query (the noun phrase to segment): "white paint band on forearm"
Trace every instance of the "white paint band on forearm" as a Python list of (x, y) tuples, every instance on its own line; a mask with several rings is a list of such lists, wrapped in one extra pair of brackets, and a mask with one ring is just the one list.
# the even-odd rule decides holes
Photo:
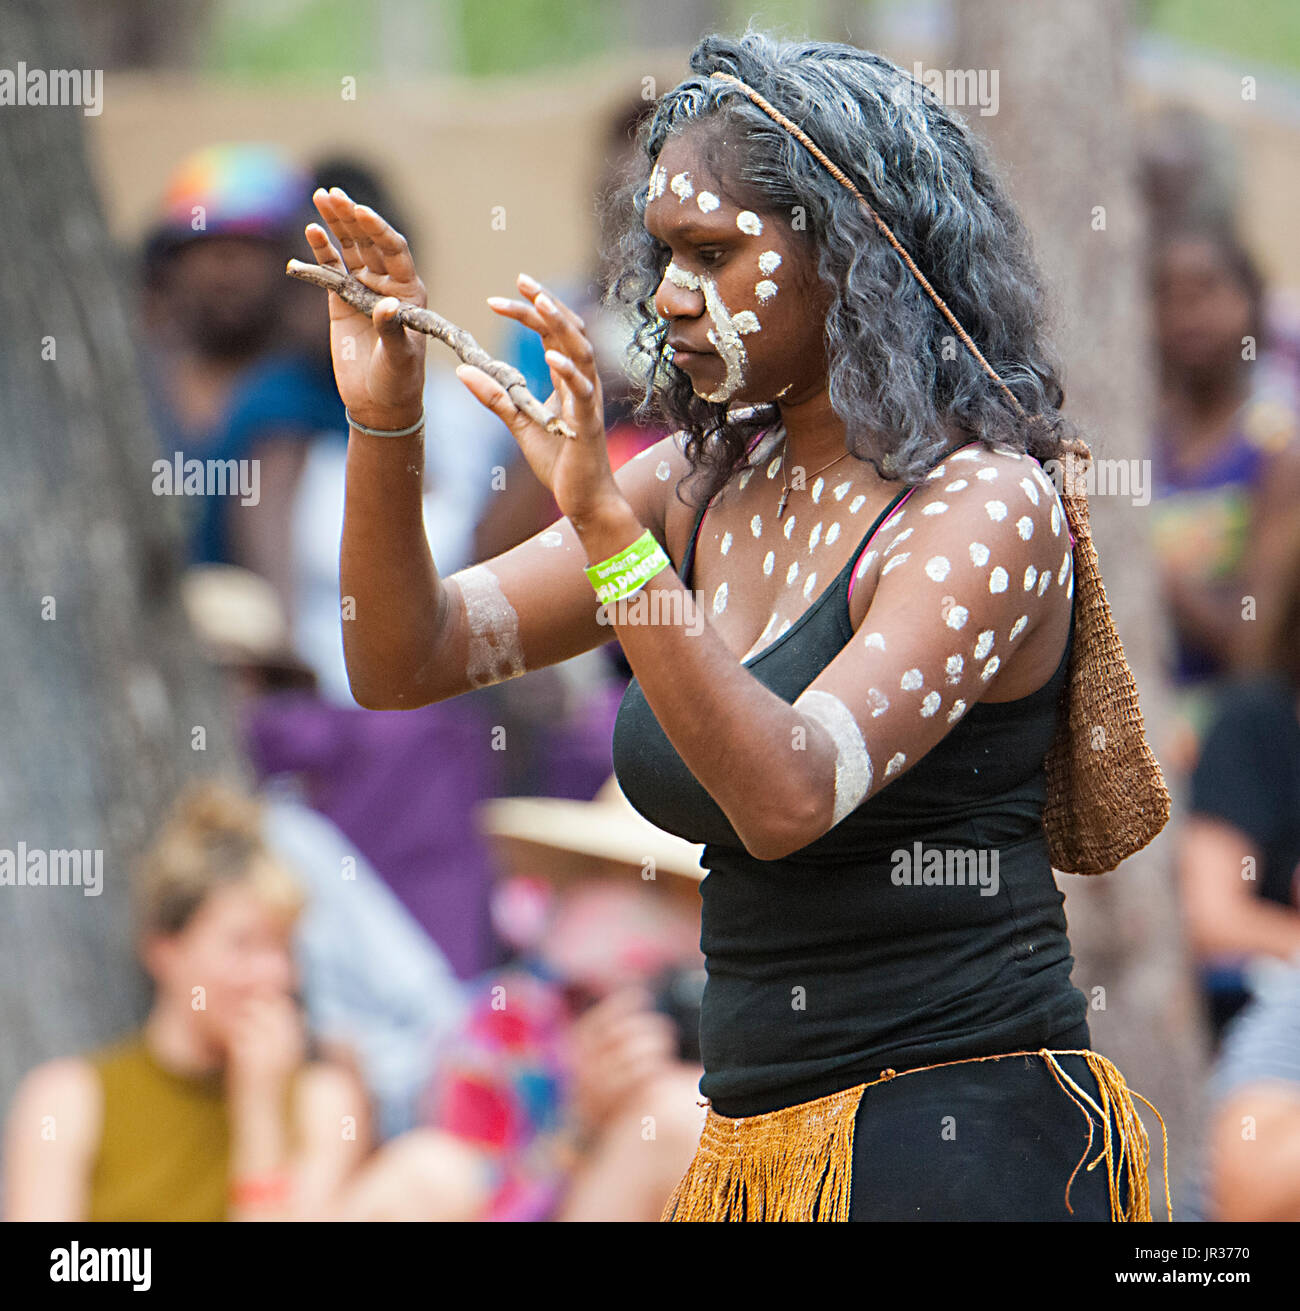
[(793, 707), (823, 726), (830, 735), (836, 747), (833, 825), (838, 823), (861, 803), (870, 790), (873, 777), (872, 765), (862, 733), (851, 711), (837, 696), (820, 690), (807, 690), (794, 701)]
[(467, 678), (473, 687), (485, 687), (526, 673), (519, 631), (518, 615), (506, 596), (495, 574), (485, 565), (479, 564), (467, 568), (451, 576), (447, 581), (456, 583), (465, 602), (468, 627)]

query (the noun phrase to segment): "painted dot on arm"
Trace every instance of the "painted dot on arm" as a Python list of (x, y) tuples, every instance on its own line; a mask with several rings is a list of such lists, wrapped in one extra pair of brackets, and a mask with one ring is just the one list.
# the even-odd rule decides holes
[(972, 563), (979, 567), (986, 565), (990, 557), (989, 548), (982, 543), (976, 542), (971, 542), (969, 550)]
[(1039, 497), (1038, 490), (1028, 477), (1021, 479), (1020, 485), (1028, 498), (1035, 507), (1039, 504)]
[(985, 507), (990, 519), (996, 522), (999, 522), (1006, 518), (1007, 511), (1004, 503), (997, 500), (987, 501)]
[(886, 695), (877, 688), (872, 687), (868, 689), (866, 696), (866, 703), (873, 718), (885, 713), (889, 709), (890, 703)]
[(970, 615), (968, 609), (958, 604), (949, 608), (944, 616), (947, 626), (955, 630), (960, 630), (965, 624)]
[(1008, 634), (1008, 641), (1014, 640), (1026, 626), (1028, 617), (1027, 615), (1022, 615), (1016, 620)]
[(787, 571), (786, 580), (787, 585), (793, 584), (799, 572), (799, 563), (796, 561), (791, 563)]
[(873, 631), (866, 634), (863, 640), (864, 646), (870, 649), (878, 649), (882, 651), (886, 650), (886, 642), (883, 634), (877, 631)]
[(1016, 523), (1017, 531), (1021, 539), (1027, 541), (1032, 538), (1034, 530), (1034, 521), (1028, 516), (1021, 516)]
[(966, 711), (966, 702), (959, 698), (954, 704), (947, 717), (948, 724), (954, 723)]
[(922, 672), (917, 668), (912, 668), (904, 672), (900, 680), (900, 687), (904, 690), (910, 691), (917, 690), (923, 686), (924, 680)]
[(976, 659), (984, 659), (991, 649), (995, 638), (995, 631), (990, 629), (980, 632), (973, 653)]
[(981, 679), (986, 682), (993, 677), (1000, 665), (1000, 658), (994, 654), (987, 662), (981, 672)]
[(1009, 581), (1009, 577), (1006, 570), (1000, 566), (996, 566), (990, 574), (989, 591), (996, 594), (1006, 591)]
[(728, 595), (728, 585), (726, 581), (722, 581), (716, 590), (713, 600), (713, 610), (714, 614), (719, 614), (724, 611), (727, 603)]
[(885, 771), (885, 777), (890, 777), (900, 771), (902, 767), (906, 762), (906, 754), (900, 751), (895, 753), (887, 763)]
[(925, 570), (928, 576), (936, 582), (941, 582), (946, 579), (950, 571), (950, 563), (946, 557), (940, 556), (934, 556), (926, 563)]
[(1034, 565), (1029, 565), (1026, 570), (1023, 583), (1023, 590), (1029, 592), (1033, 590), (1037, 577), (1037, 571)]
[(946, 670), (947, 680), (950, 685), (956, 684), (961, 680), (964, 666), (964, 657), (960, 654), (953, 654), (948, 657), (946, 663)]
[(936, 691), (930, 691), (923, 700), (920, 713), (924, 717), (930, 717), (934, 715), (940, 707), (941, 703), (941, 695)]

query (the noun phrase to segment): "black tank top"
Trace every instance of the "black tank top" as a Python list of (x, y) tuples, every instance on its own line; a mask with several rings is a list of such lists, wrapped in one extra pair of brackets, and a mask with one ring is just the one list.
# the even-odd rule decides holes
[[(704, 1093), (722, 1116), (750, 1116), (817, 1098), (879, 1076), (881, 1070), (1046, 1046), (1087, 1045), (1087, 999), (1069, 982), (1072, 964), (1062, 897), (1054, 882), (1042, 820), (1046, 794), (1044, 760), (1052, 739), (1074, 633), (1074, 615), (1057, 671), (1037, 692), (1009, 702), (977, 702), (936, 747), (815, 841), (780, 860), (761, 861), (747, 853), (725, 815), (674, 750), (633, 677), (618, 709), (612, 748), (614, 771), (631, 805), (657, 826), (704, 846), (701, 944), (709, 973), (699, 1020)], [(871, 538), (907, 490), (882, 511), (835, 579), (783, 635), (745, 663), (756, 679), (791, 704), (853, 638), (848, 599), (852, 571)], [(678, 575), (689, 589), (696, 543), (707, 505), (700, 510)], [(896, 881), (908, 870), (932, 870), (928, 884)], [(963, 860), (984, 860), (982, 886)]]

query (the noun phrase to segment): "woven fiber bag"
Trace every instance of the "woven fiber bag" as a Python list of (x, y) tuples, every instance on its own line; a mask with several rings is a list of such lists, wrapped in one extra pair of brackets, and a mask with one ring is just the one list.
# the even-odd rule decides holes
[(1087, 875), (1107, 872), (1152, 841), (1170, 819), (1171, 798), (1161, 770), (1147, 742), (1135, 681), (1113, 621), (1090, 532), (1086, 478), (1092, 455), (1086, 443), (1076, 439), (1068, 443), (1060, 465), (1066, 476), (1057, 484), (1074, 537), (1075, 631), (1055, 736), (1046, 758), (1047, 794), (1044, 821), (1052, 866), (1060, 871)]

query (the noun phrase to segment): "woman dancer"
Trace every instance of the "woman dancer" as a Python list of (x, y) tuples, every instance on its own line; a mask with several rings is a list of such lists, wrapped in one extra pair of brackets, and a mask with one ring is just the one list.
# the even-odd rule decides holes
[[(405, 239), (338, 189), (314, 195), (343, 257), (315, 224), (307, 234), (320, 263), (349, 270), (385, 297), (368, 317), (330, 295), (336, 378), (351, 419), (342, 569), (348, 673), (358, 702), (377, 709), (419, 706), (565, 659), (617, 636), (636, 676), (619, 714), (613, 760), (626, 796), (653, 823), (705, 846), (702, 943), (710, 973), (700, 1024), (708, 1118), (700, 1149), (665, 1218), (1146, 1219), (1145, 1137), (1119, 1073), (1090, 1051), (1085, 998), (1070, 984), (1071, 954), (1043, 831), (1044, 770), (1073, 633), (1072, 538), (1059, 496), (1039, 464), (1062, 449), (1061, 386), (1041, 336), (1040, 296), (1024, 231), (982, 151), (963, 126), (894, 64), (844, 45), (782, 43), (707, 37), (691, 57), (694, 74), (663, 98), (643, 137), (647, 163), (615, 296), (639, 313), (656, 407), (679, 431), (612, 474), (604, 445), (600, 388), (582, 321), (529, 276), (492, 308), (541, 334), (568, 437), (539, 427), (484, 372), (462, 365), (462, 382), (506, 423), (565, 516), (513, 550), (442, 579), (430, 556), (420, 516), (422, 340), (393, 319), (398, 301), (425, 302)], [(1078, 1168), (1104, 1150), (1106, 1170)]]

